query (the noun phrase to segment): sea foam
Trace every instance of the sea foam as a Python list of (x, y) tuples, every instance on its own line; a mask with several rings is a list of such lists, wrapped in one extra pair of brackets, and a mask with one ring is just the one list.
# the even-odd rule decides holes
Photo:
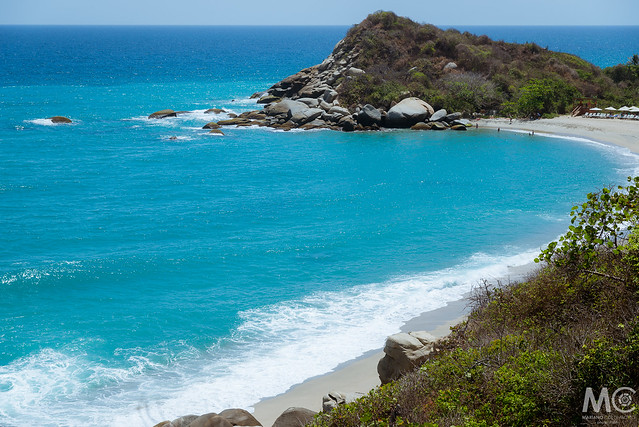
[(383, 346), (386, 336), (398, 331), (402, 324), (420, 314), (445, 306), (447, 302), (462, 298), (482, 279), (494, 280), (512, 275), (511, 267), (529, 264), (538, 251), (530, 250), (511, 256), (494, 256), (478, 253), (459, 265), (433, 272), (354, 287), (348, 290), (313, 294), (305, 298), (240, 312), (241, 322), (231, 335), (210, 347), (204, 352), (186, 347), (181, 353), (160, 357), (141, 349), (122, 350), (129, 354), (126, 367), (110, 367), (73, 348), (59, 350), (45, 349), (0, 368), (0, 416), (9, 423), (56, 424), (148, 425), (189, 413), (204, 413), (232, 407), (249, 408), (261, 399), (285, 392), (293, 385), (315, 376), (327, 373), (343, 362)]

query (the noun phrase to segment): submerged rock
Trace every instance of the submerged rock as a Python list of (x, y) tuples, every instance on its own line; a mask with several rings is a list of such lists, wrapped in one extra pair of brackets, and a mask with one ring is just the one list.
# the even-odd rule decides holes
[(220, 125), (216, 122), (210, 122), (206, 124), (201, 128), (204, 129), (216, 129), (220, 128)]
[(52, 123), (61, 124), (65, 124), (72, 123), (72, 120), (66, 117), (62, 116), (54, 116), (49, 118), (52, 122)]
[(218, 114), (227, 112), (223, 109), (217, 108), (210, 108), (212, 109), (208, 109), (203, 113), (208, 114)]
[(177, 114), (174, 110), (170, 109), (165, 109), (153, 113), (148, 116), (149, 119), (160, 119), (170, 117), (175, 117), (178, 115)]

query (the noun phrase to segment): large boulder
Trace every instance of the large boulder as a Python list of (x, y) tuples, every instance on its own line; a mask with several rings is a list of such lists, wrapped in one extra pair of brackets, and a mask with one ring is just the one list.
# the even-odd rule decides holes
[(346, 393), (331, 391), (327, 395), (323, 396), (322, 403), (322, 412), (328, 412), (334, 408), (339, 405), (350, 403), (364, 396), (364, 393), (355, 392), (351, 393)]
[(267, 115), (280, 118), (289, 119), (295, 114), (301, 111), (308, 109), (308, 107), (305, 103), (289, 99), (285, 99), (281, 101), (267, 106), (263, 109)]
[(449, 113), (445, 118), (445, 121), (449, 122), (449, 123), (462, 118), (462, 113), (460, 112)]
[(385, 355), (378, 364), (377, 368), (380, 379), (383, 385), (395, 380), (418, 367), (425, 362), (433, 347), (436, 338), (426, 332), (411, 332), (409, 333), (400, 333), (392, 335), (387, 338), (384, 350)]
[(66, 117), (60, 116), (54, 116), (49, 118), (49, 121), (50, 119), (52, 123), (59, 124), (65, 124), (72, 123), (72, 120)]
[(197, 418), (190, 423), (187, 427), (233, 427), (233, 424), (223, 417), (215, 413), (208, 413), (210, 414), (205, 414)]
[(429, 120), (432, 122), (435, 122), (443, 120), (446, 118), (448, 113), (447, 112), (445, 109), (441, 109), (433, 113)]
[(357, 124), (355, 120), (351, 115), (349, 115), (341, 118), (338, 122), (338, 126), (342, 128), (343, 131), (349, 132), (354, 131)]
[(297, 112), (291, 116), (290, 120), (295, 123), (299, 125), (307, 123), (312, 121), (320, 116), (324, 113), (324, 110), (317, 108), (307, 108)]
[(198, 418), (198, 416), (196, 415), (187, 415), (178, 418), (172, 421), (169, 425), (171, 427), (188, 427), (194, 420)]
[(166, 109), (158, 111), (157, 111), (153, 113), (148, 116), (149, 119), (160, 119), (168, 117), (175, 117), (178, 115), (177, 114), (174, 110), (170, 109)]
[(434, 112), (433, 107), (419, 98), (411, 97), (402, 100), (389, 110), (386, 117), (386, 127), (407, 128), (419, 122), (423, 122), (431, 116)]
[(247, 411), (243, 409), (234, 408), (232, 409), (227, 409), (218, 414), (229, 421), (232, 425), (237, 426), (263, 426), (255, 419), (252, 414)]
[(357, 119), (358, 123), (362, 124), (364, 126), (370, 126), (376, 124), (381, 124), (382, 120), (382, 112), (370, 104), (366, 104), (361, 110), (358, 114)]
[(310, 410), (305, 408), (293, 407), (283, 412), (275, 421), (272, 427), (301, 427), (305, 425), (313, 420), (316, 412)]

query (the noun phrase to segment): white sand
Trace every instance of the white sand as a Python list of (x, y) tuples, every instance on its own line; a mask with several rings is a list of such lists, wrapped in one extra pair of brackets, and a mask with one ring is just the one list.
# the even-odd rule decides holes
[(503, 130), (520, 130), (551, 134), (562, 136), (574, 136), (627, 148), (631, 151), (639, 154), (639, 120), (615, 119), (599, 119), (580, 117), (561, 116), (553, 119), (527, 120), (513, 120), (511, 125), (509, 119), (482, 119), (477, 122), (480, 128), (499, 128)]
[[(311, 379), (293, 387), (284, 394), (263, 400), (254, 406), (254, 416), (265, 426), (271, 426), (277, 417), (289, 407), (302, 407), (317, 411), (321, 410), (323, 396), (332, 391), (366, 393), (380, 384), (376, 368), (383, 354), (381, 349), (369, 353), (353, 361), (347, 362), (337, 367), (331, 373)], [(625, 147), (635, 153), (639, 153), (639, 121), (633, 121), (614, 119), (595, 119), (563, 116), (552, 119), (542, 119), (533, 121), (501, 119), (482, 119), (477, 122), (479, 128), (524, 131), (562, 136), (571, 136)], [(446, 307), (426, 313), (408, 322), (401, 328), (403, 332), (425, 330), (438, 337), (447, 335), (451, 327), (463, 320), (467, 312), (467, 301), (462, 300), (449, 303)], [(509, 280), (518, 280), (534, 269), (534, 265), (528, 265), (511, 272)]]

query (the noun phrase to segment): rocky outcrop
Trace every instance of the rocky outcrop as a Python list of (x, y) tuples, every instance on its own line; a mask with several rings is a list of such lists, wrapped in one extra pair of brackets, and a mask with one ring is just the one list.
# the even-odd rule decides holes
[(305, 408), (301, 408), (293, 407), (295, 408), (290, 408), (283, 412), (274, 422), (273, 427), (301, 427), (312, 421), (317, 412), (315, 412)]
[(72, 123), (72, 120), (66, 117), (62, 116), (54, 116), (49, 118), (49, 121), (50, 119), (52, 123), (59, 124), (67, 124)]
[(426, 332), (411, 332), (409, 333), (400, 333), (392, 335), (388, 337), (384, 348), (385, 355), (378, 364), (377, 369), (382, 385), (397, 379), (404, 374), (413, 370), (423, 364), (432, 350), (436, 338)]

